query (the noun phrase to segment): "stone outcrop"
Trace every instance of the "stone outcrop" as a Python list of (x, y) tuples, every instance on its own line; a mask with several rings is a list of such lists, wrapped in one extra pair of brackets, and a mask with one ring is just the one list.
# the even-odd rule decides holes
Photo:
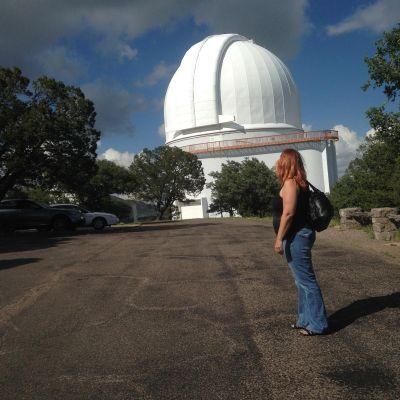
[(369, 212), (364, 212), (358, 207), (351, 208), (345, 208), (339, 210), (341, 226), (351, 229), (372, 224), (372, 227), (375, 239), (382, 240), (394, 240), (400, 227), (400, 216), (397, 212), (396, 208), (387, 207), (370, 209), (372, 210)]
[(393, 240), (397, 237), (398, 228), (400, 224), (400, 215), (397, 214), (397, 208), (392, 208), (386, 207), (384, 208), (377, 208), (371, 209), (371, 213), (373, 230), (375, 239), (382, 240)]
[(357, 228), (371, 224), (371, 217), (370, 213), (361, 211), (361, 208), (357, 207), (351, 208), (345, 208), (339, 210), (341, 226), (351, 229), (352, 228)]

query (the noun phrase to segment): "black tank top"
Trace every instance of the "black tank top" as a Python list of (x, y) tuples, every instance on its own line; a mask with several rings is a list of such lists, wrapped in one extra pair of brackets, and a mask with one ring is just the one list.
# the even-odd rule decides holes
[[(309, 192), (308, 185), (306, 190), (300, 189), (298, 190), (297, 197), (296, 211), (291, 225), (284, 238), (287, 238), (293, 235), (297, 232), (304, 227), (310, 227), (307, 221), (307, 212)], [(273, 218), (273, 225), (276, 235), (278, 232), (281, 218), (283, 210), (283, 201), (281, 196), (277, 195), (273, 200), (272, 204)]]

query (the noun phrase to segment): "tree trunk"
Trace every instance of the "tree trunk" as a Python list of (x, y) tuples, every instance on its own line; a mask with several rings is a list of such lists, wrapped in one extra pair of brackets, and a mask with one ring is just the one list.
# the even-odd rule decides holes
[(162, 218), (165, 213), (165, 212), (168, 208), (168, 206), (167, 206), (160, 208), (159, 213), (158, 220), (162, 220)]

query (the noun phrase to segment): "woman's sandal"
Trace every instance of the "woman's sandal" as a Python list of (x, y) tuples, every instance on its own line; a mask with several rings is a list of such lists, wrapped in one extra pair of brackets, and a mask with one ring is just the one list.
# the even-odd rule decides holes
[(304, 329), (303, 327), (296, 324), (291, 324), (290, 326), (291, 328), (296, 330), (300, 329)]
[(299, 332), (304, 336), (310, 336), (323, 335), (323, 333), (314, 332), (302, 327), (303, 328), (299, 328)]

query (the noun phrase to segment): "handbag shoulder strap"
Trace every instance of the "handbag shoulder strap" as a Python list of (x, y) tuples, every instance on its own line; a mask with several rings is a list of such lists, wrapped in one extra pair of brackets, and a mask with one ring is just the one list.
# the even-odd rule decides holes
[(311, 188), (312, 188), (314, 192), (321, 192), (320, 190), (313, 185), (307, 180), (306, 181)]

